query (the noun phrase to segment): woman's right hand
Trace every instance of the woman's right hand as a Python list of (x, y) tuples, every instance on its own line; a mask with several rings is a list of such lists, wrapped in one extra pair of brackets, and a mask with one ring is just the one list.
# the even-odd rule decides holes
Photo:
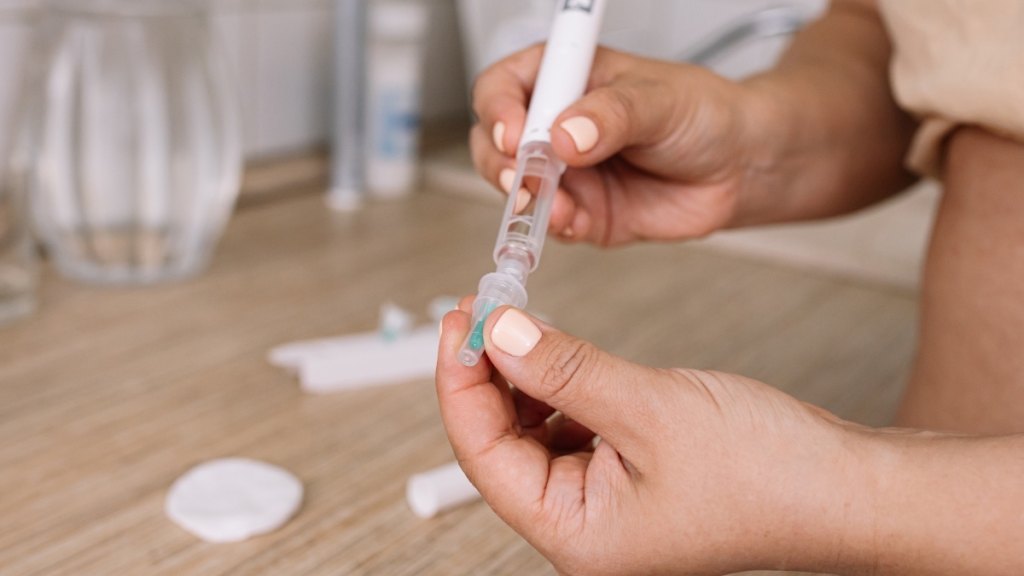
[(517, 309), (502, 307), (490, 314), (483, 331), (487, 355), (473, 368), (458, 362), (457, 349), (472, 327), (468, 299), (443, 319), (436, 378), (442, 420), (460, 465), (494, 511), (566, 574), (722, 574), (758, 568), (780, 568), (848, 572), (847, 568), (874, 567), (879, 509), (869, 487), (887, 471), (876, 463), (893, 455), (866, 431), (759, 382), (724, 373), (656, 369), (634, 364), (538, 321)]
[[(638, 240), (677, 240), (704, 236), (735, 222), (750, 175), (757, 173), (753, 147), (766, 107), (755, 101), (752, 91), (702, 68), (642, 58), (599, 47), (595, 57), (587, 93), (555, 119), (551, 136), (554, 152), (569, 166), (553, 205), (549, 231), (562, 238), (612, 246)], [(473, 106), (479, 121), (471, 131), (471, 145), (476, 169), (487, 179), (507, 193), (514, 177), (515, 153), (524, 126), (528, 104), (544, 48), (539, 44), (504, 59), (481, 74), (474, 87)]]

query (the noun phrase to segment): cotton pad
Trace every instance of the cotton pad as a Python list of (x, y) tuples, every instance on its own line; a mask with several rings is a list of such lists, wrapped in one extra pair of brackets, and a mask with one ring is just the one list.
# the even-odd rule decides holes
[(236, 542), (277, 529), (293, 516), (301, 504), (303, 492), (302, 484), (296, 477), (282, 468), (259, 461), (242, 458), (228, 458), (209, 461), (196, 466), (177, 479), (169, 490), (165, 502), (165, 512), (171, 520), (193, 535), (210, 542)]

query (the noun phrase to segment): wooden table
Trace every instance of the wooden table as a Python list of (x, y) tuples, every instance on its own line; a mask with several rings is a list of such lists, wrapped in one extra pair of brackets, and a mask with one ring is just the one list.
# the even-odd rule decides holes
[[(490, 252), (499, 216), (497, 207), (425, 193), (403, 202), (372, 204), (355, 215), (330, 214), (313, 192), (250, 204), (234, 218), (208, 273), (190, 282), (142, 289), (107, 289), (75, 285), (47, 273), (41, 289), (41, 309), (35, 317), (0, 330), (0, 575), (131, 575), (548, 574), (552, 568), (480, 503), (427, 521), (412, 516), (403, 499), (407, 476), (451, 459), (429, 380), (321, 397), (303, 395), (291, 377), (265, 363), (267, 349), (282, 342), (374, 329), (380, 302), (389, 299), (417, 311), (436, 295), (470, 293), (482, 273), (491, 269)], [(645, 246), (606, 252), (551, 243), (530, 287), (532, 309), (550, 316), (558, 325), (622, 355), (650, 364), (713, 367), (757, 377), (850, 418), (875, 425), (891, 416), (912, 351), (915, 316), (914, 295), (723, 255), (700, 246)], [(239, 544), (204, 544), (172, 524), (163, 514), (163, 499), (173, 479), (200, 461), (223, 456), (247, 456), (276, 463), (299, 475), (308, 490), (302, 511), (280, 531)]]

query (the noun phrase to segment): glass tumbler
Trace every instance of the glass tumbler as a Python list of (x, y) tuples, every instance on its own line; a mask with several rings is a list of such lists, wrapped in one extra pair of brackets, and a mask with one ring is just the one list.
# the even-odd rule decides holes
[(207, 4), (197, 0), (50, 0), (39, 17), (36, 40), (37, 66), (26, 133), (36, 147), (29, 185), (32, 216), (36, 230), (60, 272), (67, 276), (92, 283), (135, 284), (181, 279), (197, 273), (205, 267), (234, 205), (240, 181), (241, 159), (238, 105), (224, 55), (210, 32)]
[(0, 326), (29, 314), (35, 309), (38, 268), (36, 248), (29, 226), (26, 194), (27, 164), (25, 155), (19, 150), (3, 150), (4, 163), (0, 163)]

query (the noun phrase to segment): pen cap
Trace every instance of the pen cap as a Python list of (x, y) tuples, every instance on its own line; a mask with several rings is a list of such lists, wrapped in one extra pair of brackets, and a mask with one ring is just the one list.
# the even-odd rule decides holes
[(607, 0), (558, 0), (556, 13), (545, 49), (538, 77), (530, 103), (523, 135), (520, 141), (521, 146), (531, 142), (550, 142), (550, 129), (556, 117), (571, 104), (582, 96), (586, 87), (598, 39), (603, 14)]
[(462, 471), (457, 462), (453, 462), (429, 471), (414, 475), (407, 481), (406, 494), (407, 502), (414, 514), (421, 518), (431, 518), (439, 513), (469, 502), (479, 499), (479, 493)]

